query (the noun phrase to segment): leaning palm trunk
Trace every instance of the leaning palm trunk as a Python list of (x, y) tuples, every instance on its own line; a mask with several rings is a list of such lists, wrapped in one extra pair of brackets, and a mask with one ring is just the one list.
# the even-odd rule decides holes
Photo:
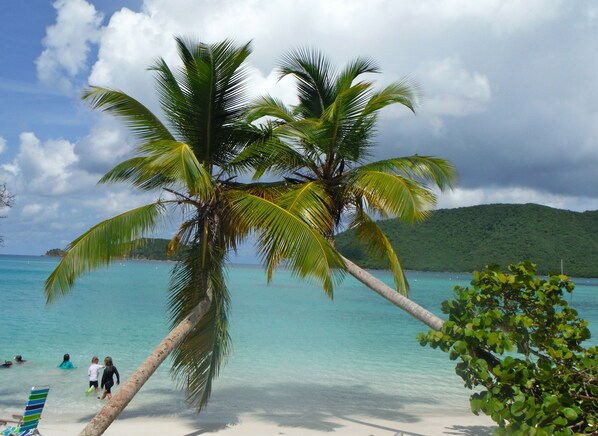
[(106, 430), (119, 415), (162, 363), (193, 329), (208, 311), (212, 303), (212, 293), (209, 289), (206, 296), (187, 317), (174, 328), (162, 341), (148, 358), (143, 362), (106, 405), (96, 415), (81, 432), (78, 436), (98, 436), (103, 434)]
[[(407, 298), (403, 296), (387, 285), (346, 258), (341, 257), (345, 264), (345, 269), (358, 280), (398, 307), (433, 329), (438, 331), (442, 330), (444, 324), (443, 320)], [(480, 357), (486, 360), (491, 368), (497, 366), (500, 362), (492, 353), (482, 347), (477, 346), (471, 350), (472, 356), (476, 357)]]
[(398, 292), (381, 281), (343, 256), (342, 259), (345, 264), (347, 272), (364, 284), (395, 305), (411, 315), (434, 330), (441, 330), (444, 323), (442, 319), (430, 312), (411, 300), (405, 297)]

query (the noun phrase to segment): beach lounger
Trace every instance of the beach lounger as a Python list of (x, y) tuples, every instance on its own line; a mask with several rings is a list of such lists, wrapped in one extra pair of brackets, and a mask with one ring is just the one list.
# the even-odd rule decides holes
[(3, 419), (0, 418), (0, 424), (5, 425), (9, 423), (14, 425), (8, 427), (4, 430), (0, 431), (0, 435), (5, 436), (24, 436), (41, 435), (37, 429), (49, 390), (49, 386), (32, 387), (23, 415), (13, 415), (13, 420)]

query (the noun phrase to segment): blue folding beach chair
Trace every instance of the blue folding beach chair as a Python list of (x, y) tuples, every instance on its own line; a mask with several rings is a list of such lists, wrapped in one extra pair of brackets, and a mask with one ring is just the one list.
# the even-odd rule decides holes
[(4, 419), (0, 419), (0, 424), (6, 425), (8, 423), (17, 425), (12, 425), (0, 432), (0, 435), (5, 436), (22, 436), (41, 435), (37, 429), (49, 390), (49, 386), (32, 387), (23, 415), (13, 415), (13, 420)]

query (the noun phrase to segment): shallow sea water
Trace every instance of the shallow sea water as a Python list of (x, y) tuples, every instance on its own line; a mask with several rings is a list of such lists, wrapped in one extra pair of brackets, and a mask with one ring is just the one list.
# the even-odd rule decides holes
[[(267, 285), (264, 271), (258, 266), (232, 266), (227, 273), (232, 302), (230, 317), (233, 352), (214, 384), (210, 403), (205, 414), (208, 419), (246, 413), (295, 416), (304, 423), (306, 415), (315, 421), (325, 415), (344, 416), (365, 415), (384, 419), (410, 421), (414, 410), (461, 414), (468, 413), (468, 392), (454, 372), (454, 365), (445, 353), (420, 346), (414, 336), (427, 328), (350, 277), (346, 277), (331, 301), (316, 284), (297, 280), (284, 271), (277, 272), (271, 285)], [(31, 385), (51, 385), (47, 409), (52, 415), (94, 414), (101, 403), (92, 395), (86, 397), (87, 371), (92, 356), (112, 356), (122, 378), (126, 379), (168, 331), (166, 289), (172, 262), (130, 261), (113, 264), (109, 269), (86, 275), (79, 281), (71, 294), (46, 306), (42, 283), (57, 264), (57, 258), (0, 256), (0, 361), (20, 354), (31, 363), (0, 370), (0, 411), (21, 409)], [(171, 379), (167, 360), (132, 402), (127, 412), (129, 417), (146, 411), (166, 415), (188, 411), (184, 396)], [(441, 301), (451, 297), (454, 284), (467, 285), (472, 276), (461, 274), (408, 272), (412, 299), (438, 315)], [(594, 336), (589, 343), (598, 345), (598, 279), (576, 279), (576, 290), (570, 302), (589, 323)], [(57, 369), (64, 353), (69, 353), (76, 369), (69, 371)], [(392, 278), (387, 272), (375, 272), (379, 278), (390, 284)]]

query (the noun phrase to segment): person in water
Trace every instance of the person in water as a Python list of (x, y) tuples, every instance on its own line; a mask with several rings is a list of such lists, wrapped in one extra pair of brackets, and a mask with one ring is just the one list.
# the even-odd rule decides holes
[(16, 355), (14, 359), (16, 364), (23, 364), (27, 362), (27, 361), (23, 359), (21, 355)]
[(93, 387), (95, 389), (95, 393), (97, 396), (99, 387), (98, 380), (98, 373), (100, 369), (104, 368), (104, 365), (99, 365), (99, 358), (96, 356), (94, 356), (91, 361), (91, 364), (88, 370), (89, 384), (89, 388), (87, 392), (90, 393)]
[(113, 378), (115, 374), (117, 379), (116, 384), (118, 385), (120, 382), (120, 378), (119, 373), (117, 369), (113, 364), (113, 359), (109, 356), (104, 359), (105, 368), (103, 372), (101, 383), (101, 387), (104, 391), (101, 397), (102, 400), (108, 396), (109, 401), (112, 397), (111, 390), (114, 384), (114, 380)]
[(70, 360), (70, 356), (68, 353), (63, 355), (63, 361), (59, 366), (58, 364), (58, 368), (65, 369), (73, 369), (75, 368), (73, 364)]
[(8, 368), (12, 366), (12, 361), (6, 361), (2, 364), (0, 364), (0, 368)]

